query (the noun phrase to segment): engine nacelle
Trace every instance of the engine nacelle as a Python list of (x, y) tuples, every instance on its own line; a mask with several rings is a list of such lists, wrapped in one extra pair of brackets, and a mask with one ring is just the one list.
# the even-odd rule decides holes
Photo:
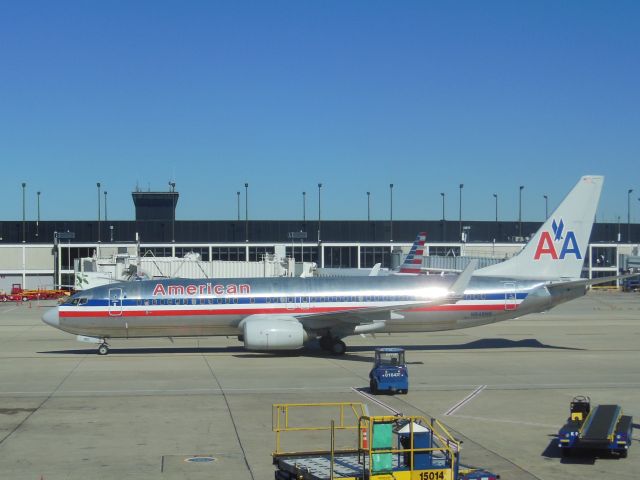
[(262, 315), (252, 315), (242, 321), (240, 326), (243, 328), (244, 347), (249, 350), (289, 350), (302, 348), (308, 336), (301, 323), (295, 318), (290, 316)]

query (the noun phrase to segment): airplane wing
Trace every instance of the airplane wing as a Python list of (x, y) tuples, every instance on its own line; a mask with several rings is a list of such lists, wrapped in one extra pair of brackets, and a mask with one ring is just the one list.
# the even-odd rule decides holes
[(364, 324), (380, 323), (379, 327), (384, 326), (384, 322), (396, 318), (402, 318), (402, 311), (417, 308), (429, 307), (455, 303), (463, 298), (464, 291), (468, 285), (478, 263), (478, 260), (472, 260), (451, 286), (447, 295), (423, 302), (406, 302), (389, 305), (373, 307), (365, 307), (331, 312), (313, 313), (296, 316), (299, 321), (306, 327), (312, 329), (330, 328), (339, 325), (352, 328)]

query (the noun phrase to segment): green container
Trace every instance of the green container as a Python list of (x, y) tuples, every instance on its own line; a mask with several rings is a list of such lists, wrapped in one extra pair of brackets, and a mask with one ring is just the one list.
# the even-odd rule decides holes
[(393, 469), (393, 464), (392, 453), (383, 453), (381, 454), (372, 454), (372, 474), (391, 472)]
[[(393, 438), (392, 423), (373, 423), (372, 442), (372, 449), (393, 449)], [(393, 460), (392, 453), (372, 453), (372, 473), (390, 472), (393, 468)]]
[(373, 449), (393, 449), (393, 438), (392, 423), (373, 423), (372, 446)]

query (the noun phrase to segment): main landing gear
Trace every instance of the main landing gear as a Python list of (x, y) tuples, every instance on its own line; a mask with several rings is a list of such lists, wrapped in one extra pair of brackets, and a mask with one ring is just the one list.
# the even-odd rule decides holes
[(320, 347), (324, 350), (330, 352), (335, 355), (340, 356), (346, 354), (346, 345), (343, 341), (336, 337), (333, 337), (329, 335), (324, 335), (319, 339)]
[(109, 351), (109, 345), (103, 339), (103, 341), (98, 348), (97, 353), (100, 355), (107, 355)]

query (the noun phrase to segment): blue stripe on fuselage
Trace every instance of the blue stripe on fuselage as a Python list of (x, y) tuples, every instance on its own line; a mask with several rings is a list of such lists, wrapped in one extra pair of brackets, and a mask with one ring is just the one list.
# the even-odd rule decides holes
[[(419, 297), (403, 295), (377, 295), (325, 296), (309, 295), (299, 296), (274, 296), (252, 297), (233, 296), (225, 297), (190, 297), (170, 298), (136, 299), (126, 298), (113, 300), (105, 299), (88, 299), (86, 303), (76, 306), (99, 307), (105, 307), (110, 305), (112, 301), (116, 301), (124, 307), (139, 306), (178, 305), (232, 305), (306, 303), (366, 303), (420, 301), (425, 300)], [(506, 293), (495, 293), (465, 294), (462, 300), (471, 301), (498, 301), (507, 299)], [(527, 296), (528, 292), (519, 292), (515, 294), (515, 300), (524, 300)], [(512, 296), (507, 300), (514, 300)]]

